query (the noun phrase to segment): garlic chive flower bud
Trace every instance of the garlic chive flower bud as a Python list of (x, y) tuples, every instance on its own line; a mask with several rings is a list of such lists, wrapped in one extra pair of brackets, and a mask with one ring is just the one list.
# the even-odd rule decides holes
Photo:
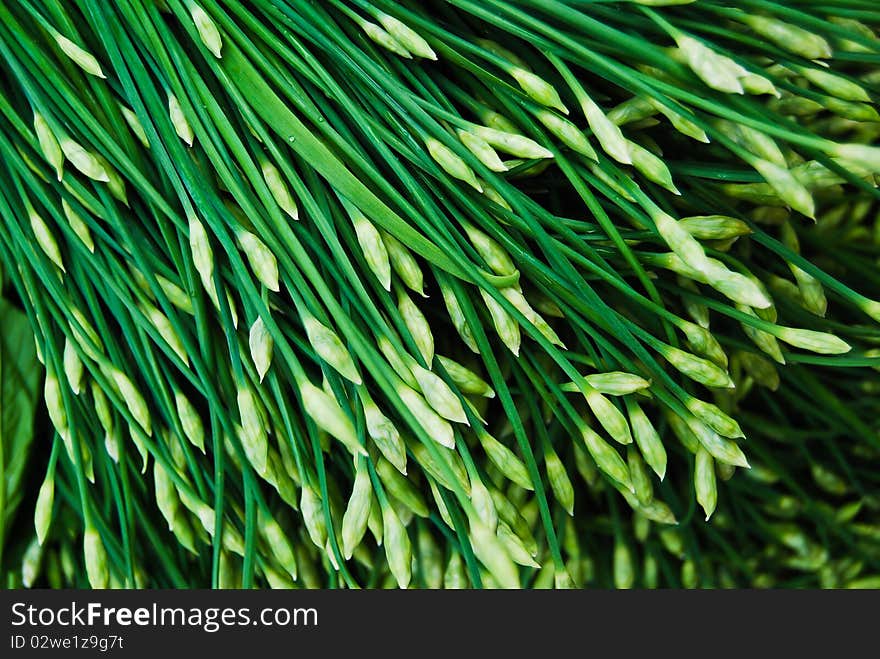
[(94, 253), (95, 246), (91, 232), (87, 224), (72, 208), (65, 199), (62, 198), (62, 210), (72, 229), (77, 236), (90, 252)]
[(405, 476), (407, 472), (407, 460), (405, 446), (399, 432), (393, 422), (383, 414), (364, 387), (360, 387), (359, 392), (363, 408), (367, 433), (379, 449), (383, 456), (399, 471)]
[(112, 365), (102, 367), (103, 372), (112, 382), (129, 411), (134, 419), (148, 436), (152, 434), (151, 421), (149, 410), (145, 400), (135, 385), (127, 375)]
[(443, 143), (432, 137), (426, 137), (425, 142), (426, 146), (430, 155), (450, 176), (463, 181), (481, 193), (482, 189), (479, 184), (473, 171), (462, 159)]
[(181, 391), (174, 391), (175, 406), (181, 425), (184, 435), (189, 442), (200, 450), (205, 454), (205, 436), (203, 424), (200, 416), (187, 397)]
[(261, 159), (260, 163), (262, 175), (268, 189), (279, 208), (294, 220), (298, 220), (299, 218), (297, 206), (281, 173), (276, 166), (267, 159)]
[[(352, 215), (352, 220), (358, 242), (367, 265), (379, 281), (383, 288), (387, 291), (391, 291), (391, 266), (388, 250), (380, 232), (363, 214), (358, 212)], [(414, 266), (418, 274), (419, 292), (422, 292), (421, 272), (417, 265)], [(411, 255), (407, 254), (411, 260)]]
[(69, 338), (65, 338), (65, 342), (63, 352), (63, 368), (69, 385), (74, 394), (79, 394), (82, 389), (84, 381), (84, 368), (73, 342)]
[(48, 257), (62, 272), (66, 272), (63, 261), (60, 249), (49, 227), (39, 214), (32, 208), (28, 204), (28, 215), (31, 227), (37, 242), (41, 249)]
[(667, 461), (667, 456), (665, 448), (655, 428), (639, 405), (633, 401), (627, 401), (627, 409), (634, 439), (645, 461), (662, 481), (665, 476)]
[(706, 450), (701, 447), (697, 452), (695, 461), (694, 482), (697, 500), (705, 512), (705, 518), (707, 522), (717, 506), (717, 490), (714, 461), (710, 454)]
[(190, 147), (193, 145), (194, 137), (193, 130), (185, 115), (178, 99), (174, 94), (168, 93), (168, 110), (171, 121), (177, 135)]
[(548, 480), (555, 498), (559, 502), (569, 515), (573, 515), (574, 503), (574, 490), (569, 477), (562, 462), (556, 453), (551, 447), (547, 446), (544, 451), (545, 465)]
[(118, 105), (122, 114), (124, 119), (135, 136), (144, 147), (149, 149), (150, 145), (144, 128), (135, 112), (123, 104), (119, 103)]
[(109, 582), (109, 574), (108, 559), (105, 547), (97, 530), (91, 524), (87, 524), (83, 540), (84, 560), (89, 584), (92, 589), (106, 589)]
[(419, 57), (431, 60), (436, 60), (437, 56), (426, 40), (411, 28), (396, 18), (384, 13), (380, 12), (378, 16), (378, 20), (387, 33), (408, 52)]
[(459, 336), (467, 347), (474, 353), (480, 353), (477, 346), (471, 330), (465, 318), (463, 309), (462, 309), (453, 289), (444, 283), (440, 283), (440, 289), (449, 317)]
[(462, 393), (478, 395), (490, 398), (494, 397), (495, 393), (491, 386), (471, 370), (449, 358), (437, 354), (436, 358), (449, 375), (457, 387)]
[(185, 364), (189, 364), (189, 358), (182, 340), (176, 331), (169, 318), (153, 305), (145, 301), (139, 302), (140, 309), (162, 338), (169, 346), (172, 350)]
[(342, 408), (337, 400), (310, 382), (305, 381), (299, 384), (299, 390), (306, 413), (310, 416), (317, 426), (337, 439), (354, 455), (366, 455), (366, 450), (358, 441), (355, 429), (348, 415)]
[(843, 354), (851, 351), (851, 346), (840, 338), (828, 333), (810, 330), (787, 327), (775, 327), (772, 332), (776, 338), (798, 348), (821, 354)]
[(249, 331), (249, 348), (252, 360), (255, 366), (260, 382), (262, 382), (270, 367), (272, 359), (274, 342), (265, 325), (261, 317), (258, 317), (252, 325)]
[(811, 194), (795, 177), (790, 170), (766, 160), (757, 158), (750, 164), (760, 173), (782, 200), (794, 209), (815, 220), (815, 205)]
[(709, 387), (733, 388), (734, 384), (727, 372), (711, 362), (671, 346), (664, 346), (660, 351), (661, 355), (675, 368), (688, 377)]
[(489, 169), (493, 171), (500, 172), (507, 171), (507, 167), (489, 143), (474, 133), (459, 128), (456, 133), (462, 143), (469, 151)]
[(685, 264), (703, 273), (707, 272), (710, 268), (705, 252), (702, 246), (679, 222), (666, 213), (658, 209), (651, 215), (658, 232), (673, 252), (680, 257)]
[(382, 505), (382, 519), (384, 531), (383, 543), (389, 567), (399, 587), (405, 590), (408, 586), (411, 578), (411, 566), (412, 558), (410, 541), (405, 528), (397, 514), (390, 505)]
[(270, 290), (276, 292), (280, 291), (278, 264), (276, 258), (269, 248), (254, 234), (248, 231), (240, 231), (237, 236), (238, 242), (258, 280)]
[(568, 147), (592, 160), (598, 160), (597, 154), (582, 131), (573, 123), (548, 110), (538, 110), (535, 114), (537, 119), (554, 135)]
[(371, 40), (378, 45), (406, 59), (412, 59), (412, 56), (408, 50), (390, 34), (384, 29), (378, 25), (369, 21), (364, 20), (360, 23), (360, 27)]
[(190, 14), (200, 38), (203, 43), (214, 56), (219, 59), (221, 58), (222, 39), (218, 29), (215, 23), (205, 10), (196, 4), (190, 5)]
[(631, 160), (634, 167), (647, 178), (655, 183), (679, 196), (680, 192), (674, 184), (671, 174), (664, 161), (649, 151), (649, 150), (634, 142), (628, 142), (628, 147)]
[(497, 334), (502, 341), (511, 351), (514, 355), (518, 355), (521, 341), (521, 336), (519, 324), (496, 300), (481, 288), (480, 291), (481, 296), (488, 310)]
[(52, 519), (52, 514), (54, 503), (54, 473), (48, 473), (40, 487), (35, 507), (34, 518), (34, 524), (37, 538), (39, 545), (43, 544), (48, 534)]
[(305, 525), (307, 531), (312, 541), (319, 549), (323, 549), (327, 539), (327, 530), (322, 501), (319, 496), (309, 484), (304, 484), (301, 492), (300, 509)]
[(423, 274), (420, 267), (408, 248), (390, 234), (386, 232), (380, 232), (392, 268), (398, 275), (406, 287), (424, 297), (424, 287)]
[(366, 531), (373, 497), (373, 490), (365, 458), (360, 458), (356, 461), (355, 476), (352, 493), (343, 516), (341, 533), (343, 555), (346, 560), (350, 559), (355, 549), (360, 543)]
[(679, 32), (673, 36), (682, 55), (690, 68), (711, 88), (728, 93), (743, 94), (744, 91), (739, 79), (748, 74), (747, 70), (729, 58), (716, 52), (697, 39)]
[(76, 64), (84, 71), (89, 74), (101, 78), (106, 78), (98, 61), (93, 55), (66, 37), (56, 32), (53, 36), (60, 49)]
[(824, 38), (814, 33), (789, 23), (771, 17), (737, 12), (736, 20), (747, 25), (753, 29), (757, 35), (765, 38), (781, 48), (810, 60), (829, 58), (833, 54), (830, 46)]
[(484, 564), (499, 587), (507, 589), (520, 589), (519, 575), (515, 565), (494, 532), (474, 515), (469, 520), (470, 533), (469, 535), (475, 555)]
[(586, 388), (585, 397), (589, 407), (601, 425), (615, 441), (625, 445), (632, 443), (632, 437), (625, 417), (611, 401), (598, 391)]
[(35, 111), (33, 123), (36, 136), (41, 149), (46, 160), (55, 170), (59, 181), (62, 180), (64, 159), (64, 154), (57, 139), (43, 116)]
[(596, 137), (605, 152), (621, 164), (632, 164), (632, 158), (630, 153), (628, 140), (624, 137), (620, 128), (607, 117), (600, 108), (586, 93), (578, 94), (580, 104), (591, 130)]
[(428, 437), (445, 447), (451, 449), (455, 448), (454, 432), (452, 427), (448, 422), (426, 403), (425, 399), (415, 391), (401, 382), (396, 387), (396, 392), (406, 406), (409, 412), (413, 415)]
[(495, 148), (516, 157), (532, 159), (544, 159), (553, 157), (552, 152), (531, 139), (516, 132), (510, 132), (491, 127), (481, 126), (473, 126), (469, 131)]
[(508, 72), (517, 82), (523, 91), (531, 98), (535, 101), (545, 106), (557, 109), (564, 114), (569, 114), (568, 110), (563, 103), (556, 89), (551, 84), (532, 72), (520, 67), (514, 66), (509, 68)]
[(595, 461), (598, 467), (616, 481), (632, 492), (635, 492), (630, 479), (628, 467), (617, 451), (588, 426), (584, 423), (581, 428), (582, 439), (588, 451)]
[(712, 240), (722, 240), (750, 234), (752, 229), (743, 221), (732, 217), (721, 215), (708, 215), (687, 217), (679, 219), (679, 225), (684, 227), (694, 238)]
[(79, 171), (86, 176), (94, 180), (101, 182), (109, 182), (110, 179), (108, 174), (95, 155), (87, 151), (82, 145), (67, 137), (63, 137), (59, 143), (63, 153), (67, 160)]
[[(611, 372), (587, 374), (584, 378), (589, 386), (603, 394), (617, 396), (622, 396), (646, 389), (650, 386), (651, 382), (635, 374), (616, 371)], [(568, 385), (563, 385), (562, 389), (566, 391), (579, 391), (575, 382)]]
[(319, 357), (325, 361), (346, 378), (359, 385), (362, 381), (351, 355), (335, 332), (312, 316), (304, 312), (302, 316), (303, 324), (310, 343)]
[(705, 402), (691, 396), (686, 402), (686, 406), (691, 413), (701, 421), (723, 436), (731, 438), (736, 438), (745, 436), (737, 422), (715, 405), (710, 403)]
[(506, 477), (514, 483), (527, 490), (532, 491), (534, 487), (526, 467), (518, 457), (507, 447), (487, 432), (481, 427), (476, 427), (476, 435), (489, 460)]
[(401, 291), (398, 296), (398, 307), (405, 324), (427, 365), (431, 366), (434, 354), (434, 339), (428, 322), (424, 315), (406, 293)]
[(418, 384), (421, 391), (429, 405), (443, 418), (465, 424), (469, 424), (465, 411), (458, 397), (444, 380), (434, 373), (420, 366), (413, 361), (410, 365), (410, 369)]

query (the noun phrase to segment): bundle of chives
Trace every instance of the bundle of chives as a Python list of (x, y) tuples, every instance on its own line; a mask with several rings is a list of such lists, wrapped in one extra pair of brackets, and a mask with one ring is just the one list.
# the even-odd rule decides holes
[[(30, 581), (43, 550), (58, 564), (52, 583), (71, 583), (81, 560), (90, 586), (516, 586), (870, 583), (878, 573), (876, 477), (851, 461), (878, 459), (875, 401), (866, 399), (864, 415), (849, 407), (856, 392), (875, 393), (880, 312), (874, 177), (880, 173), (876, 14), (857, 0), (826, 8), (751, 0), (738, 10), (713, 1), (655, 8), (659, 3), (472, 2), (414, 3), (356, 0), (323, 3), (225, 0), (32, 3), (0, 9), (0, 51), (7, 85), (0, 96), (2, 169), (0, 263), (26, 314), (45, 370), (45, 399), (56, 434), (36, 509), (37, 542), (28, 556)], [(797, 457), (767, 427), (822, 441)], [(777, 515), (785, 497), (798, 500), (798, 509)], [(822, 496), (861, 495), (843, 505)], [(821, 492), (804, 489), (806, 472)], [(815, 523), (825, 544), (804, 529)], [(827, 530), (839, 516), (847, 530)]]

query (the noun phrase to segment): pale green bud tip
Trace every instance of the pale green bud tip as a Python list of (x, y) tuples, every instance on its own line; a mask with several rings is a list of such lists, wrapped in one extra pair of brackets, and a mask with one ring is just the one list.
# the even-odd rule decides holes
[(58, 181), (62, 180), (63, 171), (64, 155), (58, 141), (45, 120), (41, 114), (35, 112), (34, 117), (34, 127), (38, 142), (45, 158), (52, 165), (56, 172)]
[(382, 506), (383, 542), (389, 567), (400, 588), (407, 588), (411, 578), (411, 564), (412, 560), (411, 545), (405, 528), (398, 516), (390, 506)]
[(695, 238), (703, 239), (722, 240), (750, 234), (751, 230), (747, 223), (736, 218), (722, 215), (710, 215), (706, 216), (695, 216), (683, 218), (678, 222)]
[(557, 109), (566, 115), (570, 113), (563, 103), (556, 89), (549, 83), (530, 71), (519, 67), (512, 67), (509, 71), (510, 75), (514, 78), (526, 94), (537, 102), (548, 107), (552, 107)]
[(238, 235), (239, 244), (247, 257), (250, 265), (260, 282), (273, 292), (280, 291), (278, 266), (276, 258), (269, 248), (253, 233), (246, 231), (241, 231)]
[(350, 452), (355, 455), (366, 455), (366, 450), (358, 441), (356, 432), (350, 418), (341, 407), (337, 400), (310, 382), (306, 381), (299, 385), (301, 398), (306, 412), (318, 426), (343, 443)]
[(205, 452), (204, 433), (204, 428), (201, 419), (196, 410), (183, 393), (175, 391), (175, 404), (184, 434), (189, 441), (203, 452)]
[(880, 323), (880, 301), (872, 300), (865, 300), (858, 306), (861, 310), (876, 321)]
[(482, 189), (473, 171), (466, 162), (440, 141), (432, 137), (428, 137), (425, 141), (426, 146), (432, 158), (451, 176), (467, 183), (481, 193)]
[(398, 308), (406, 325), (426, 363), (430, 367), (433, 361), (434, 351), (434, 338), (426, 318), (413, 301), (404, 293), (400, 293), (398, 300)]
[(258, 317), (251, 327), (249, 333), (249, 347), (251, 356), (257, 371), (260, 382), (262, 382), (271, 365), (274, 342), (265, 325), (261, 317)]
[(517, 133), (500, 130), (495, 128), (480, 126), (474, 126), (470, 131), (492, 146), (504, 152), (521, 158), (538, 159), (553, 158), (553, 153), (533, 140)]
[(675, 368), (688, 377), (709, 387), (734, 388), (734, 383), (726, 371), (709, 361), (693, 355), (677, 348), (667, 346), (660, 352)]
[(815, 220), (815, 205), (812, 196), (807, 188), (802, 185), (788, 169), (766, 160), (756, 159), (752, 164), (756, 170), (760, 173), (782, 200), (794, 209)]
[(378, 229), (364, 217), (353, 218), (353, 224), (358, 242), (360, 246), (365, 260), (370, 269), (386, 291), (391, 291), (391, 265), (388, 250)]
[(241, 424), (240, 438), (246, 455), (256, 471), (260, 474), (266, 473), (268, 459), (268, 441), (264, 421), (252, 392), (248, 386), (239, 386), (237, 393), (237, 400)]
[(379, 17), (380, 23), (390, 35), (410, 53), (423, 58), (432, 60), (436, 60), (437, 56), (426, 40), (411, 28), (399, 20), (382, 12)]
[(508, 168), (495, 151), (490, 144), (474, 133), (464, 130), (458, 129), (457, 135), (466, 148), (490, 170), (498, 172), (503, 172), (508, 170)]
[[(591, 374), (584, 377), (589, 385), (601, 393), (609, 395), (620, 396), (636, 392), (648, 388), (652, 382), (637, 375), (618, 371)], [(563, 386), (563, 390), (570, 391), (578, 391), (576, 383), (571, 383)]]
[(98, 532), (94, 527), (88, 526), (85, 531), (83, 542), (84, 557), (87, 574), (90, 584), (93, 589), (102, 589), (107, 587), (109, 580), (109, 573), (107, 556), (105, 548)]
[(62, 199), (62, 209), (66, 218), (74, 232), (80, 239), (89, 251), (94, 253), (95, 249), (95, 245), (89, 228), (85, 221), (77, 214), (73, 210), (66, 200)]
[(107, 172), (96, 157), (90, 153), (82, 146), (73, 140), (65, 137), (60, 142), (60, 146), (65, 156), (77, 170), (86, 176), (94, 180), (101, 182), (109, 182), (110, 178)]
[(178, 100), (173, 94), (168, 94), (168, 107), (169, 115), (176, 133), (190, 148), (193, 145), (194, 135), (192, 128), (188, 121)]
[(784, 327), (778, 327), (773, 334), (779, 339), (793, 346), (821, 354), (842, 354), (851, 351), (850, 345), (838, 337), (828, 333), (803, 329)]
[(29, 212), (29, 218), (31, 226), (38, 244), (42, 250), (49, 258), (62, 272), (66, 272), (64, 265), (60, 249), (49, 227), (42, 218), (32, 209)]
[(676, 220), (665, 212), (659, 211), (654, 213), (653, 217), (657, 230), (673, 252), (677, 255), (689, 266), (701, 272), (706, 272), (711, 268), (702, 246), (696, 239)]
[(606, 153), (622, 164), (632, 164), (632, 159), (627, 141), (619, 127), (604, 114), (597, 104), (587, 97), (580, 100), (588, 124)]
[(627, 465), (616, 450), (606, 442), (594, 431), (588, 425), (583, 425), (581, 431), (583, 440), (587, 449), (599, 468), (631, 492), (635, 493)]
[(75, 63), (86, 72), (100, 78), (106, 78), (97, 59), (90, 53), (76, 44), (66, 37), (60, 34), (55, 34), (55, 41), (64, 53)]
[(714, 51), (701, 42), (689, 36), (680, 33), (674, 36), (681, 53), (692, 70), (711, 88), (728, 93), (743, 94), (744, 90), (739, 79), (749, 73), (744, 68), (729, 58)]
[(715, 473), (714, 462), (710, 454), (705, 449), (700, 448), (696, 455), (695, 463), (694, 480), (696, 495), (697, 499), (704, 511), (706, 521), (708, 521), (715, 509), (717, 504), (717, 489)]
[(587, 403), (600, 423), (613, 439), (622, 444), (629, 444), (633, 442), (628, 423), (625, 417), (612, 402), (596, 390), (588, 390), (586, 394)]
[(378, 45), (398, 55), (407, 59), (413, 58), (409, 51), (405, 48), (390, 34), (385, 29), (374, 23), (367, 21), (363, 21), (360, 25), (367, 36)]
[(428, 405), (418, 393), (400, 382), (396, 390), (403, 402), (430, 439), (449, 449), (455, 449), (454, 431), (450, 423)]
[(42, 545), (48, 533), (52, 518), (52, 514), (54, 502), (54, 477), (50, 474), (46, 478), (42, 484), (39, 491), (35, 507), (34, 520), (35, 530), (39, 544)]
[(735, 438), (745, 436), (737, 422), (714, 404), (708, 403), (692, 397), (686, 403), (687, 408), (698, 418), (720, 434), (726, 437)]
[(550, 111), (546, 110), (540, 110), (536, 112), (536, 116), (546, 128), (564, 143), (568, 147), (594, 161), (598, 160), (597, 154), (582, 131), (574, 124)]
[(110, 371), (110, 376), (127, 407), (137, 423), (141, 426), (147, 435), (151, 435), (151, 420), (148, 407), (143, 397), (126, 374), (115, 368)]
[(470, 425), (460, 400), (445, 381), (434, 373), (414, 363), (410, 369), (427, 401), (436, 412), (446, 419)]
[(336, 333), (313, 317), (308, 315), (304, 315), (303, 322), (309, 341), (319, 356), (345, 377), (356, 384), (361, 384), (361, 378), (350, 354)]
[(264, 180), (268, 188), (279, 208), (287, 214), (294, 220), (298, 220), (298, 208), (284, 180), (280, 171), (270, 162), (265, 159), (261, 161), (261, 168)]
[(880, 147), (861, 144), (832, 144), (828, 150), (828, 154), (854, 164), (867, 171), (875, 173), (880, 173)]
[(203, 43), (217, 59), (221, 58), (222, 38), (216, 25), (209, 15), (199, 5), (191, 5), (190, 13), (199, 35)]

